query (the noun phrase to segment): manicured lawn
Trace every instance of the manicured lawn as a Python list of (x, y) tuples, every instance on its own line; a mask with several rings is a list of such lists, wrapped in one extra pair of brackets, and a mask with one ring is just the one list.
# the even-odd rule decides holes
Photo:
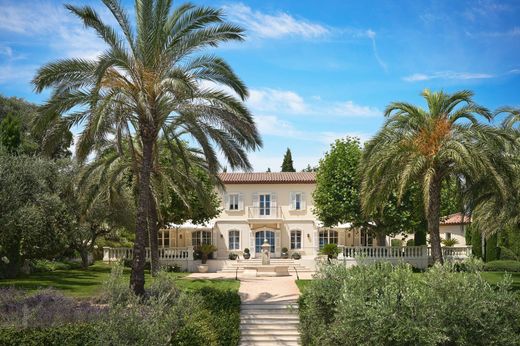
[[(41, 288), (45, 288), (52, 287), (61, 291), (66, 295), (79, 298), (84, 298), (96, 296), (102, 291), (102, 285), (109, 277), (111, 270), (111, 265), (98, 262), (85, 270), (80, 269), (58, 270), (53, 272), (37, 273), (13, 279), (6, 279), (0, 280), (0, 287), (6, 287), (13, 286), (31, 291)], [(234, 280), (215, 280), (193, 279), (184, 278), (190, 273), (168, 273), (168, 275), (175, 276), (177, 284), (180, 289), (192, 290), (207, 286), (222, 289), (238, 290), (239, 282)], [(152, 279), (148, 272), (145, 275), (145, 279), (148, 285)], [(130, 273), (130, 268), (125, 268), (124, 273), (128, 278)]]

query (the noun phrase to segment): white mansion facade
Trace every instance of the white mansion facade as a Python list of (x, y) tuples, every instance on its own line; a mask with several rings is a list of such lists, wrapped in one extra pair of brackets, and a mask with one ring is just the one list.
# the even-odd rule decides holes
[(267, 173), (221, 173), (220, 177), (226, 189), (219, 192), (222, 203), (222, 213), (206, 225), (185, 224), (162, 230), (160, 234), (160, 245), (165, 248), (196, 246), (205, 243), (211, 243), (217, 247), (216, 258), (225, 260), (231, 252), (241, 255), (245, 247), (249, 249), (253, 258), (260, 250), (260, 246), (266, 238), (271, 245), (272, 257), (279, 257), (283, 248), (287, 248), (290, 254), (297, 251), (303, 257), (314, 258), (323, 244), (332, 243), (349, 246), (370, 246), (377, 245), (375, 240), (368, 233), (349, 229), (347, 224), (332, 228), (323, 228), (313, 213), (313, 202), (312, 195), (316, 185), (316, 177), (314, 172), (269, 172)]

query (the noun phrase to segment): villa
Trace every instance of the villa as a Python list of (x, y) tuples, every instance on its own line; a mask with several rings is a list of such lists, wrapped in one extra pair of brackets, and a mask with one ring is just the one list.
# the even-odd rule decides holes
[[(193, 248), (202, 244), (213, 244), (217, 249), (209, 262), (211, 271), (223, 270), (229, 262), (228, 258), (231, 253), (238, 254), (243, 259), (244, 249), (249, 249), (252, 258), (258, 258), (261, 246), (266, 238), (269, 243), (272, 258), (281, 258), (283, 248), (287, 248), (289, 257), (298, 252), (301, 258), (299, 262), (313, 268), (320, 249), (326, 244), (331, 243), (338, 244), (342, 250), (340, 257), (347, 265), (358, 263), (358, 258), (395, 261), (404, 260), (422, 268), (428, 265), (429, 249), (420, 246), (390, 247), (391, 238), (387, 237), (385, 244), (378, 244), (376, 239), (367, 231), (351, 228), (349, 223), (326, 228), (314, 215), (312, 194), (316, 186), (316, 176), (314, 172), (268, 172), (264, 173), (219, 173), (225, 189), (218, 191), (221, 199), (221, 212), (218, 217), (203, 225), (188, 223), (180, 225), (173, 225), (159, 232), (160, 257), (162, 261), (177, 263), (186, 270), (194, 271), (196, 267), (193, 257)], [(441, 231), (443, 238), (454, 236), (460, 241), (457, 248), (445, 248), (445, 256), (463, 257), (469, 255), (470, 248), (465, 246), (464, 235), (464, 227), (468, 220), (460, 220), (460, 215), (455, 214), (442, 221)], [(125, 257), (130, 257), (132, 249), (122, 249), (104, 248), (104, 261), (110, 261)]]

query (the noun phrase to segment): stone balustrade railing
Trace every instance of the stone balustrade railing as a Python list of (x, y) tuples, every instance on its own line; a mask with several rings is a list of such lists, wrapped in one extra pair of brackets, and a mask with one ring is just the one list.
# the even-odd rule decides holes
[[(171, 261), (186, 260), (193, 260), (193, 247), (179, 247), (175, 248), (159, 248), (159, 260), (165, 262)], [(103, 262), (114, 262), (119, 261), (122, 259), (129, 259), (133, 258), (133, 248), (121, 248), (103, 247)], [(148, 248), (146, 248), (146, 259), (150, 261), (151, 255), (151, 250)]]
[[(373, 247), (369, 246), (339, 246), (342, 254), (344, 258), (357, 258), (361, 257), (378, 259), (417, 258), (431, 257), (431, 248), (424, 246), (413, 246), (397, 247), (377, 246)], [(471, 246), (462, 246), (460, 247), (442, 247), (443, 257), (448, 258), (467, 258), (471, 256)]]

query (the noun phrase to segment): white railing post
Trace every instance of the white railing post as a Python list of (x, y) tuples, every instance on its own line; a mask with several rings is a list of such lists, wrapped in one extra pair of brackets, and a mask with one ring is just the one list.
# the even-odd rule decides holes
[(106, 262), (110, 262), (110, 247), (105, 247), (107, 246), (103, 247), (103, 261)]

